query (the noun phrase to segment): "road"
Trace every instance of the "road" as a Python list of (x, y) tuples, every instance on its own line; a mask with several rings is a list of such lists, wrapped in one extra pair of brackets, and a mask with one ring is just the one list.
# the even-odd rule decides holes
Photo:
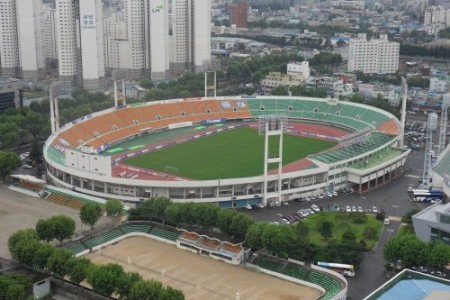
[[(383, 257), (383, 249), (385, 244), (388, 240), (396, 235), (400, 226), (400, 218), (410, 210), (414, 208), (423, 208), (425, 204), (418, 204), (410, 201), (406, 192), (408, 187), (417, 187), (422, 174), (423, 166), (424, 151), (413, 152), (407, 162), (407, 166), (411, 169), (410, 173), (378, 189), (366, 194), (360, 195), (358, 194), (342, 195), (335, 197), (317, 200), (314, 203), (326, 209), (332, 208), (335, 203), (341, 206), (360, 206), (365, 209), (375, 206), (379, 209), (384, 209), (386, 213), (391, 219), (391, 224), (383, 227), (377, 247), (365, 254), (365, 257), (359, 269), (356, 271), (357, 275), (353, 278), (348, 279), (349, 284), (348, 295), (348, 300), (358, 300), (362, 299), (389, 279), (384, 267), (386, 262)], [(255, 219), (261, 221), (280, 221), (282, 216), (291, 214), (302, 208), (309, 208), (312, 203), (297, 203), (293, 202), (288, 206), (284, 205), (280, 207), (255, 210), (244, 210)]]

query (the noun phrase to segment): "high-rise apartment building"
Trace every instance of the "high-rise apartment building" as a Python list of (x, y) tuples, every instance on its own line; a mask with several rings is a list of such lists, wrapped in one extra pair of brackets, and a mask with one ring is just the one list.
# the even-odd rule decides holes
[(379, 39), (375, 39), (367, 40), (366, 34), (358, 34), (358, 38), (352, 38), (349, 42), (348, 71), (361, 71), (364, 73), (368, 73), (385, 74), (394, 73), (398, 70), (399, 64), (399, 43), (389, 41), (387, 35), (382, 34)]
[(21, 78), (28, 80), (37, 80), (42, 77), (45, 66), (44, 50), (43, 45), (43, 36), (42, 19), (43, 9), (41, 0), (16, 0), (16, 10), (18, 34), (18, 43), (21, 74)]
[(447, 8), (443, 6), (431, 6), (427, 8), (426, 8), (424, 12), (424, 25), (438, 24), (442, 24), (446, 26), (450, 26), (450, 8)]
[(105, 20), (107, 66), (112, 72), (116, 72), (115, 76), (120, 78), (135, 79), (149, 78), (156, 80), (167, 78), (169, 66), (168, 38), (169, 32), (168, 13), (169, 7), (168, 0), (124, 0), (124, 12), (113, 12)]
[(230, 18), (231, 24), (235, 24), (237, 28), (247, 28), (248, 9), (248, 5), (246, 1), (242, 1), (239, 3), (235, 4), (231, 4), (229, 9), (230, 13)]
[(95, 89), (102, 85), (102, 81), (105, 74), (103, 31), (103, 15), (102, 0), (58, 0), (56, 3), (56, 17), (57, 43), (60, 80), (69, 84), (74, 88)]
[(0, 57), (1, 73), (2, 77), (20, 78), (21, 76), (20, 72), (19, 49), (17, 35), (16, 0), (0, 0)]
[(172, 0), (172, 48), (173, 50), (171, 64), (171, 69), (176, 73), (180, 73), (186, 70), (203, 71), (207, 69), (211, 61), (211, 5), (210, 0)]
[(54, 8), (46, 4), (43, 8), (42, 24), (43, 30), (43, 39), (44, 57), (46, 61), (56, 61), (58, 58), (56, 40), (57, 42), (56, 33), (56, 29), (55, 12), (56, 12)]
[(0, 0), (0, 62), (3, 77), (23, 78), (29, 80), (37, 80), (42, 74), (44, 67), (44, 60), (42, 34), (42, 0)]

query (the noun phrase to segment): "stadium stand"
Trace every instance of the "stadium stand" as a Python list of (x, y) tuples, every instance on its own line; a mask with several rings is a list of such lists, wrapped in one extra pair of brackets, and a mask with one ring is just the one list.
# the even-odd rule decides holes
[(447, 175), (450, 175), (450, 151), (447, 151), (433, 168), (434, 172), (435, 172), (441, 176), (444, 177)]
[(23, 181), (19, 181), (14, 184), (22, 188), (23, 188), (36, 192), (42, 191), (44, 188), (44, 184), (32, 183), (33, 182)]
[(330, 299), (341, 291), (342, 289), (341, 283), (335, 278), (327, 274), (316, 271), (291, 262), (287, 261), (261, 254), (260, 254), (251, 262), (254, 264), (262, 268), (279, 273), (298, 279), (318, 285), (325, 289), (326, 293), (319, 298), (321, 300), (326, 300)]
[[(82, 206), (86, 204), (87, 203), (94, 203), (100, 205), (99, 203), (89, 200), (78, 197), (76, 197), (59, 192), (54, 191), (50, 189), (45, 190), (49, 192), (49, 196), (47, 196), (46, 200), (50, 202), (52, 202), (56, 204), (65, 206), (78, 210), (80, 210)], [(104, 212), (104, 209), (102, 206), (102, 216)]]
[(342, 148), (338, 149), (311, 156), (311, 158), (316, 159), (322, 162), (327, 163), (333, 163), (342, 160), (353, 158), (364, 153), (375, 149), (387, 143), (393, 139), (393, 137), (382, 133), (374, 132), (369, 135), (365, 141), (358, 143), (353, 144), (346, 148)]

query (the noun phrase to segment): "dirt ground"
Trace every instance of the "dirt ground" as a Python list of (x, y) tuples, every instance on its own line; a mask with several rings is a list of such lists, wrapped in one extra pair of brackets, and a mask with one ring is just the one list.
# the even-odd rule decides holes
[[(288, 300), (309, 300), (316, 299), (320, 296), (320, 292), (314, 289), (270, 276), (262, 273), (251, 271), (242, 267), (238, 267), (190, 252), (178, 249), (174, 246), (143, 237), (134, 237), (122, 241), (117, 244), (108, 246), (100, 251), (87, 255), (93, 262), (105, 264), (112, 262), (121, 264), (125, 270), (138, 272), (146, 279), (155, 279), (165, 284), (181, 290), (185, 293), (186, 299), (203, 299), (211, 300), (215, 299)], [(240, 297), (236, 297), (238, 292)]]
[[(10, 235), (20, 229), (33, 228), (38, 220), (48, 218), (55, 215), (66, 215), (73, 218), (76, 223), (76, 232), (79, 234), (90, 229), (89, 227), (81, 224), (79, 217), (79, 211), (65, 206), (54, 204), (43, 199), (36, 198), (19, 193), (8, 189), (7, 185), (0, 185), (0, 256), (9, 259), (11, 258), (7, 245), (7, 241)], [(108, 218), (102, 217), (99, 221), (96, 226), (101, 226), (112, 221)]]

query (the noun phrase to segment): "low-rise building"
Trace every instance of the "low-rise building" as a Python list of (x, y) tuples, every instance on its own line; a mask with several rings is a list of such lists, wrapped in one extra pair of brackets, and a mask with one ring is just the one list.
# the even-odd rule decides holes
[(283, 74), (280, 72), (270, 72), (266, 77), (260, 81), (262, 94), (267, 95), (271, 94), (273, 89), (280, 86), (285, 86), (287, 87), (300, 85), (305, 82), (305, 78), (301, 75), (291, 75)]
[(449, 76), (446, 74), (439, 74), (439, 75), (431, 77), (430, 80), (430, 91), (439, 92), (444, 93), (449, 91), (450, 83), (450, 76)]
[(6, 81), (0, 81), (0, 113), (9, 108), (21, 108), (23, 105), (22, 83), (18, 80), (11, 79)]
[(309, 61), (301, 61), (303, 62), (288, 63), (287, 66), (287, 74), (290, 75), (302, 75), (306, 80), (309, 76), (310, 78), (310, 72)]

